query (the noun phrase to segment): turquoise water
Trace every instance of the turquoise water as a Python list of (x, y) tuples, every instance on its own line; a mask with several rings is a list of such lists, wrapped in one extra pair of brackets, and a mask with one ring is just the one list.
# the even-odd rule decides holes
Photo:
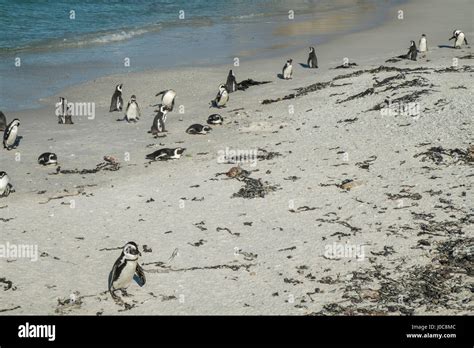
[[(37, 102), (39, 98), (54, 94), (64, 87), (105, 75), (164, 67), (220, 64), (231, 60), (235, 55), (249, 51), (256, 52), (254, 56), (282, 54), (270, 47), (282, 47), (296, 41), (311, 44), (317, 44), (335, 35), (363, 29), (382, 21), (389, 6), (402, 0), (259, 0), (210, 1), (196, 0), (174, 0), (144, 1), (140, 0), (104, 1), (0, 0), (0, 73), (1, 79), (0, 110), (12, 111), (39, 106)], [(357, 15), (356, 22), (338, 23), (323, 33), (301, 34), (297, 37), (276, 35), (275, 29), (288, 22), (288, 10), (294, 11), (296, 21), (318, 18), (327, 19), (342, 13)], [(14, 66), (17, 58), (21, 58), (21, 66)], [(129, 66), (124, 65), (125, 59), (129, 59)]]

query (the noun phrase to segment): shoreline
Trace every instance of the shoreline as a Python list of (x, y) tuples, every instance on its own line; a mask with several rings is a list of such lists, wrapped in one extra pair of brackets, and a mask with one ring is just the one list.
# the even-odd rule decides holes
[[(250, 61), (261, 61), (276, 56), (298, 54), (306, 49), (307, 45), (317, 45), (321, 43), (327, 43), (340, 37), (380, 26), (384, 22), (383, 18), (388, 16), (389, 9), (372, 9), (373, 13), (368, 14), (352, 13), (355, 9), (350, 8), (349, 12), (345, 14), (349, 22), (337, 20), (338, 16), (344, 16), (331, 9), (329, 19), (316, 17), (312, 18), (307, 14), (297, 14), (294, 21), (287, 24), (283, 24), (274, 18), (267, 24), (249, 23), (244, 36), (252, 36), (251, 30), (260, 30), (268, 33), (259, 36), (271, 38), (269, 42), (256, 47), (252, 39), (247, 39), (247, 47), (235, 47), (232, 52), (227, 52), (228, 48), (224, 49), (230, 56), (210, 59), (198, 53), (196, 59), (179, 63), (175, 63), (181, 56), (160, 58), (165, 66), (151, 67), (149, 62), (145, 59), (140, 63), (135, 63), (139, 57), (133, 57), (134, 46), (133, 41), (125, 41), (118, 46), (114, 44), (102, 46), (104, 50), (109, 51), (111, 55), (115, 55), (115, 51), (120, 51), (123, 56), (131, 57), (131, 66), (127, 68), (120, 68), (121, 63), (117, 61), (108, 62), (114, 68), (108, 72), (104, 69), (98, 77), (91, 62), (84, 61), (85, 66), (91, 65), (92, 69), (85, 78), (78, 78), (77, 66), (63, 62), (64, 58), (58, 58), (58, 66), (45, 66), (46, 69), (51, 70), (50, 76), (65, 75), (69, 77), (65, 80), (51, 80), (51, 84), (56, 81), (56, 85), (64, 86), (58, 91), (49, 90), (53, 87), (46, 87), (48, 95), (42, 92), (43, 96), (34, 101), (35, 107), (20, 106), (14, 110), (9, 107), (3, 109), (4, 112), (16, 112), (28, 109), (38, 109), (42, 107), (41, 100), (60, 95), (64, 89), (68, 89), (82, 85), (101, 78), (140, 73), (158, 73), (162, 70), (174, 70), (178, 71), (183, 68), (204, 68), (213, 67), (217, 69), (226, 65), (225, 60), (232, 63), (234, 56)], [(100, 46), (88, 46), (81, 48), (71, 48), (71, 53), (66, 50), (58, 51), (59, 57), (75, 53), (79, 53), (83, 50), (95, 55)], [(157, 39), (152, 36), (155, 34), (150, 33), (134, 39), (143, 44), (149, 37), (153, 44)], [(358, 24), (361, 16), (370, 16), (372, 22), (365, 24)], [(27, 61), (38, 59), (30, 52), (23, 52)], [(23, 96), (24, 91), (14, 90), (8, 93), (15, 93), (29, 99), (27, 95)], [(43, 64), (42, 62), (37, 68), (33, 68), (30, 72), (33, 76), (37, 74), (36, 69), (40, 69)], [(174, 35), (178, 38), (186, 32), (172, 34), (167, 32), (166, 36)], [(106, 63), (97, 55), (97, 64), (102, 65)], [(141, 50), (141, 55), (154, 55), (152, 51), (148, 52)], [(332, 27), (328, 33), (322, 32), (322, 27)], [(308, 38), (314, 34), (317, 39), (309, 43)], [(14, 56), (8, 55), (8, 59), (12, 59), (20, 54), (15, 54)], [(344, 23), (340, 29), (335, 29), (339, 26), (338, 22)], [(213, 51), (219, 52), (219, 47), (215, 47)], [(213, 24), (217, 29), (221, 24)], [(12, 99), (7, 94), (6, 99)], [(40, 82), (33, 80), (33, 84)], [(72, 82), (66, 81), (72, 78)], [(30, 69), (28, 66), (23, 69)], [(68, 69), (72, 69), (71, 74)]]
[[(350, 315), (464, 315), (472, 312), (469, 283), (471, 269), (467, 261), (474, 219), (471, 205), (474, 164), (467, 149), (474, 138), (472, 116), (473, 58), (460, 58), (457, 69), (450, 69), (454, 58), (473, 56), (471, 46), (458, 50), (437, 46), (447, 44), (453, 18), (440, 16), (449, 13), (470, 38), (474, 35), (469, 15), (462, 11), (469, 1), (457, 0), (458, 10), (441, 0), (425, 0), (405, 4), (406, 22), (390, 19), (383, 26), (342, 37), (317, 47), (320, 69), (304, 69), (307, 52), (294, 53), (294, 79), (286, 81), (277, 78), (286, 56), (249, 62), (244, 59), (235, 71), (238, 82), (247, 78), (273, 82), (232, 93), (226, 109), (210, 109), (208, 104), (227, 75), (229, 66), (172, 69), (103, 77), (61, 91), (71, 101), (95, 101), (96, 119), (78, 118), (73, 126), (57, 125), (53, 107), (56, 97), (44, 98), (45, 108), (6, 114), (8, 120), (19, 116), (21, 141), (17, 150), (1, 152), (2, 169), (10, 175), (16, 192), (0, 200), (0, 224), (10, 245), (38, 245), (39, 261), (1, 258), (4, 279), (13, 285), (3, 292), (2, 314), (95, 315), (147, 314)], [(124, 243), (133, 240), (139, 245), (147, 278), (146, 286), (130, 285), (127, 307), (116, 304), (106, 292), (107, 276)], [(246, 200), (241, 194), (246, 182), (221, 175), (235, 165), (217, 160), (222, 151), (264, 149), (255, 166), (244, 162), (241, 167), (272, 189), (264, 196)], [(178, 91), (175, 110), (168, 115), (166, 137), (155, 139), (147, 132), (151, 125), (156, 92), (170, 87)], [(137, 125), (114, 121), (124, 114), (107, 112), (114, 85), (124, 82), (124, 103), (135, 93), (143, 114)], [(35, 162), (40, 152), (57, 152), (62, 170), (93, 169), (108, 154), (120, 160), (120, 170), (82, 174), (55, 174), (55, 167), (41, 167)], [(406, 53), (409, 41), (425, 32), (430, 48), (426, 58), (387, 63), (387, 59)], [(389, 96), (418, 104), (421, 115), (391, 114), (372, 109)], [(205, 123), (208, 115), (217, 112), (226, 120), (205, 136), (185, 134), (186, 127), (194, 123)], [(186, 147), (180, 160), (149, 163), (144, 156), (160, 148)], [(308, 94), (263, 105), (262, 100), (282, 98), (300, 88)], [(334, 69), (345, 57), (358, 64), (355, 68)]]

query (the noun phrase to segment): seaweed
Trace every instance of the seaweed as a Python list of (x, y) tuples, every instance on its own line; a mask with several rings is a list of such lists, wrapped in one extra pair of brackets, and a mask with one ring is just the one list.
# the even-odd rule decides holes
[(249, 199), (257, 198), (263, 198), (269, 193), (277, 190), (278, 186), (274, 185), (271, 185), (266, 182), (264, 182), (260, 179), (256, 179), (248, 177), (244, 177), (240, 180), (243, 181), (245, 185), (238, 192), (233, 194), (231, 198), (237, 197)]
[(375, 91), (374, 88), (369, 88), (364, 91), (357, 94), (349, 97), (343, 100), (339, 100), (335, 102), (338, 104), (340, 104), (345, 102), (350, 101), (354, 99), (365, 97), (365, 96), (374, 94)]
[(434, 147), (430, 147), (427, 151), (416, 154), (412, 157), (416, 158), (421, 157), (421, 161), (424, 162), (427, 160), (433, 161), (436, 165), (445, 165), (449, 163), (448, 159), (456, 163), (470, 164), (474, 162), (474, 157), (473, 152), (471, 148), (465, 150), (457, 148), (451, 149), (446, 149), (441, 146)]

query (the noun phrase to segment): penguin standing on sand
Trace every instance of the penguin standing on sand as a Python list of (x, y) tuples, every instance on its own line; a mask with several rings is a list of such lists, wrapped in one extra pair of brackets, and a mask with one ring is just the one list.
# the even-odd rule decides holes
[(109, 112), (119, 111), (121, 112), (123, 107), (122, 90), (123, 84), (120, 84), (116, 86), (114, 93), (111, 99), (111, 103), (110, 107)]
[(150, 134), (151, 132), (153, 136), (158, 137), (158, 134), (162, 132), (167, 132), (165, 128), (166, 116), (168, 112), (168, 110), (165, 106), (161, 105), (159, 105), (159, 109), (154, 111), (158, 112), (157, 113), (154, 118), (151, 129)]
[(66, 98), (60, 97), (59, 96), (59, 101), (56, 105), (56, 113), (58, 117), (58, 124), (73, 124), (72, 119), (72, 111), (70, 106)]
[(454, 30), (453, 32), (453, 36), (448, 40), (455, 40), (453, 48), (461, 48), (461, 46), (465, 43), (467, 46), (468, 44), (466, 37), (465, 39), (465, 34), (460, 30)]
[(408, 52), (406, 56), (407, 56), (407, 58), (412, 60), (415, 61), (417, 60), (417, 48), (415, 42), (412, 40), (410, 43), (409, 51)]
[(156, 151), (150, 154), (146, 155), (146, 159), (148, 159), (156, 161), (166, 161), (172, 159), (179, 159), (186, 149), (184, 148), (179, 147), (177, 148), (163, 148)]
[(425, 56), (425, 55), (428, 50), (427, 45), (427, 41), (426, 36), (427, 35), (423, 34), (422, 35), (419, 42), (419, 52), (424, 54), (422, 55)]
[(38, 163), (41, 165), (47, 166), (48, 165), (57, 165), (58, 159), (56, 154), (54, 153), (47, 152), (42, 154), (38, 157)]
[(219, 87), (219, 90), (217, 94), (215, 99), (212, 101), (211, 102), (211, 106), (213, 106), (217, 108), (220, 108), (225, 107), (225, 106), (229, 99), (229, 95), (227, 90), (225, 86), (221, 84)]
[(174, 90), (170, 89), (171, 90), (165, 90), (160, 92), (155, 95), (156, 96), (162, 95), (161, 105), (165, 106), (168, 110), (169, 111), (173, 111), (175, 101), (176, 93)]
[(6, 117), (3, 113), (4, 112), (0, 111), (0, 131), (4, 131), (5, 130), (7, 126), (7, 122)]
[(2, 171), (0, 171), (0, 197), (7, 197), (11, 192), (15, 192), (12, 185), (11, 186), (9, 177), (6, 172)]
[(108, 290), (114, 299), (118, 298), (114, 291), (120, 290), (126, 295), (126, 290), (129, 286), (134, 278), (135, 278), (139, 286), (145, 285), (146, 279), (143, 268), (138, 263), (138, 259), (141, 254), (136, 243), (134, 242), (128, 242), (123, 248), (121, 255), (116, 261), (109, 275)]
[(308, 67), (311, 68), (318, 68), (318, 63), (317, 56), (316, 56), (314, 47), (310, 47), (309, 50), (309, 56), (307, 62)]
[(283, 79), (292, 79), (293, 68), (292, 63), (292, 59), (288, 59), (282, 70), (282, 73)]
[(4, 132), (3, 142), (4, 148), (8, 149), (6, 150), (11, 150), (15, 145), (17, 143), (18, 131), (20, 123), (18, 119), (14, 119), (7, 127)]
[(137, 122), (139, 119), (141, 115), (140, 109), (138, 104), (136, 100), (136, 96), (132, 95), (130, 100), (127, 105), (125, 115), (125, 120), (128, 122)]
[(230, 93), (237, 91), (238, 87), (238, 85), (236, 81), (236, 78), (232, 70), (229, 71), (229, 72), (225, 86), (229, 94)]

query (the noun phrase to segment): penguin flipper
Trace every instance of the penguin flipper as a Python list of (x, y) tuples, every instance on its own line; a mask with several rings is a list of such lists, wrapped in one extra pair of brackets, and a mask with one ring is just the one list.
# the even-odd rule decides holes
[(136, 272), (133, 278), (141, 288), (142, 287), (145, 285), (146, 281), (146, 279), (144, 271), (142, 267), (138, 264), (137, 263)]
[(113, 292), (113, 284), (112, 286), (115, 276), (115, 272), (117, 268), (115, 263), (112, 269), (109, 274), (108, 281), (108, 289), (112, 296), (113, 297), (115, 296)]

